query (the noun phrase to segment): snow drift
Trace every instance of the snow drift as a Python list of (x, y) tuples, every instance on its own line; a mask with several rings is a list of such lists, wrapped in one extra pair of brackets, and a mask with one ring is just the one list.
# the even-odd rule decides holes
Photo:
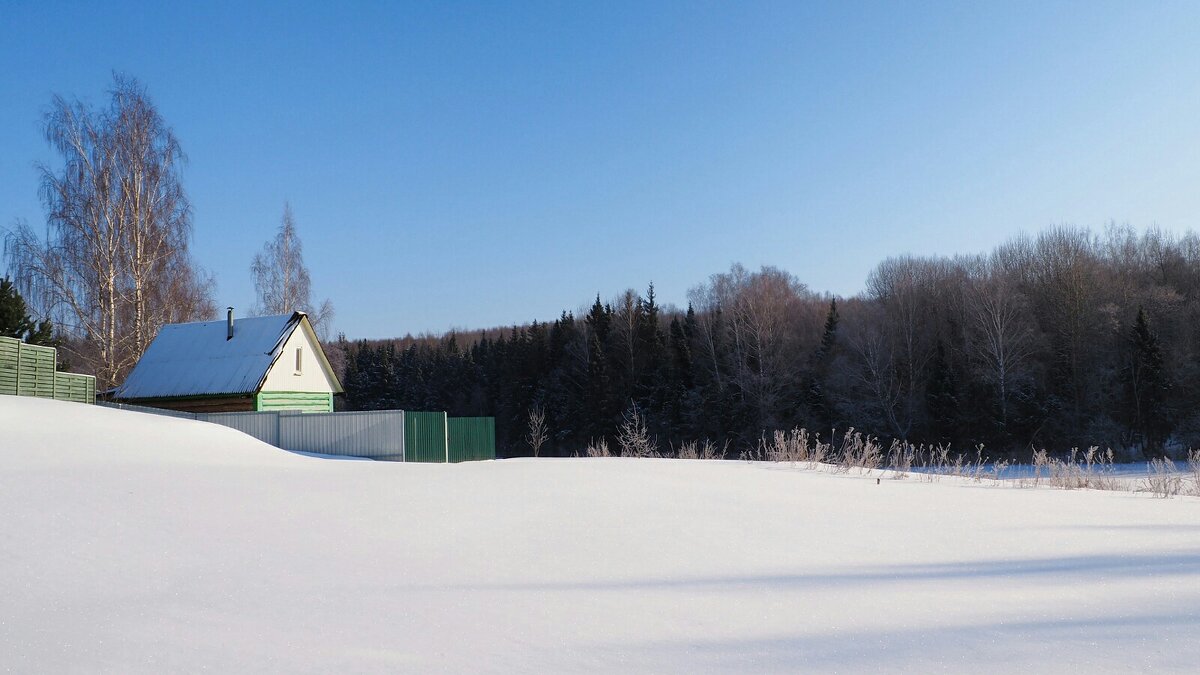
[(796, 470), (783, 465), (667, 460), (581, 459), (422, 465), (328, 460), (286, 453), (226, 428), (204, 423), (39, 399), (0, 397), (0, 667), (17, 671), (110, 670), (481, 672), (794, 672), (798, 670), (879, 671), (1191, 671), (1200, 653), (1200, 499), (1155, 500), (1144, 495), (885, 480)]

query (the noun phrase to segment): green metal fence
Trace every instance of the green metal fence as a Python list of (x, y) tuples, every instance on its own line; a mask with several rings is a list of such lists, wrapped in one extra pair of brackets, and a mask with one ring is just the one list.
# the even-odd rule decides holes
[(424, 412), (404, 411), (404, 429), (405, 433), (404, 448), (405, 462), (456, 462), (495, 459), (495, 420), (490, 417), (448, 418), (445, 412)]
[(422, 412), (404, 411), (405, 444), (405, 461), (416, 462), (454, 462), (495, 459), (495, 418), (486, 417), (448, 418), (445, 412)]
[(27, 344), (13, 338), (0, 337), (0, 394), (21, 395), (89, 403), (95, 403), (95, 378), (91, 376), (56, 372), (56, 348)]
[(447, 418), (448, 446), (448, 461), (453, 462), (495, 459), (495, 419), (490, 417)]
[(416, 412), (404, 411), (405, 461), (414, 462), (446, 462), (448, 458), (447, 445), (447, 415), (443, 412)]

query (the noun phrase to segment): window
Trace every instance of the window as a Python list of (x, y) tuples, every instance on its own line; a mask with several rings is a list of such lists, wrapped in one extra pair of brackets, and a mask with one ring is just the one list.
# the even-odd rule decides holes
[(296, 348), (295, 355), (295, 374), (299, 376), (302, 372), (302, 348)]

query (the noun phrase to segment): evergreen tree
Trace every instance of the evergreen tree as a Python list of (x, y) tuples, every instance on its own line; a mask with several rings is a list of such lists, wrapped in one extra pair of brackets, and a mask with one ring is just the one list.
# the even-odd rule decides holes
[(828, 309), (821, 340), (802, 379), (801, 389), (808, 418), (800, 422), (812, 427), (819, 433), (828, 434), (834, 425), (834, 417), (831, 405), (827, 397), (825, 383), (829, 373), (829, 365), (832, 359), (836, 342), (839, 317), (836, 299), (832, 299)]
[(48, 320), (36, 321), (28, 314), (26, 303), (9, 278), (0, 279), (0, 336), (16, 338), (31, 344), (55, 346), (52, 323)]
[(657, 305), (654, 286), (651, 282), (645, 299), (639, 299), (636, 330), (636, 378), (633, 384), (632, 398), (638, 402), (651, 433), (664, 439), (669, 438), (672, 430), (668, 421), (670, 416), (669, 407), (674, 407), (670, 385), (670, 372), (671, 366), (667, 348), (667, 337), (660, 324), (660, 309)]
[(959, 432), (958, 426), (959, 414), (958, 392), (951, 364), (947, 356), (944, 344), (940, 339), (936, 345), (933, 357), (929, 365), (929, 380), (926, 390), (926, 408), (928, 416), (928, 440), (936, 442), (951, 442), (955, 440)]
[(611, 436), (614, 430), (619, 408), (617, 403), (620, 399), (615, 394), (613, 384), (614, 379), (608, 353), (609, 338), (611, 333), (612, 311), (611, 307), (602, 305), (598, 296), (584, 322), (588, 330), (587, 343), (588, 382), (585, 403), (588, 418), (586, 426), (586, 433), (589, 439), (599, 439)]
[(819, 350), (820, 356), (826, 356), (832, 352), (835, 344), (838, 325), (840, 319), (838, 311), (836, 297), (830, 303), (825, 322)]
[(586, 348), (573, 314), (564, 311), (559, 319), (555, 321), (550, 330), (548, 358), (550, 365), (543, 387), (542, 397), (547, 426), (551, 429), (551, 437), (542, 454), (570, 454), (585, 446), (587, 439), (582, 432), (582, 425), (588, 414), (583, 401), (587, 377), (586, 362), (583, 357)]
[(1134, 443), (1140, 445), (1145, 454), (1161, 447), (1171, 427), (1172, 415), (1166, 404), (1172, 386), (1166, 368), (1157, 336), (1150, 327), (1148, 316), (1143, 308), (1139, 309), (1127, 343), (1127, 360), (1123, 370), (1125, 395), (1124, 416)]

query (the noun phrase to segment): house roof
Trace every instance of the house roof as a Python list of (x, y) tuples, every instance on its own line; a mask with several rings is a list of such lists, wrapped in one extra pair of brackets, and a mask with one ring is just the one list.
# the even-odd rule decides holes
[[(125, 381), (114, 393), (117, 399), (138, 399), (194, 396), (254, 394), (258, 391), (287, 340), (299, 326), (319, 345), (304, 312), (296, 312), (292, 314), (234, 319), (234, 336), (227, 340), (227, 322), (223, 320), (169, 325), (163, 326)], [(342, 390), (323, 353), (317, 352), (336, 393)]]

